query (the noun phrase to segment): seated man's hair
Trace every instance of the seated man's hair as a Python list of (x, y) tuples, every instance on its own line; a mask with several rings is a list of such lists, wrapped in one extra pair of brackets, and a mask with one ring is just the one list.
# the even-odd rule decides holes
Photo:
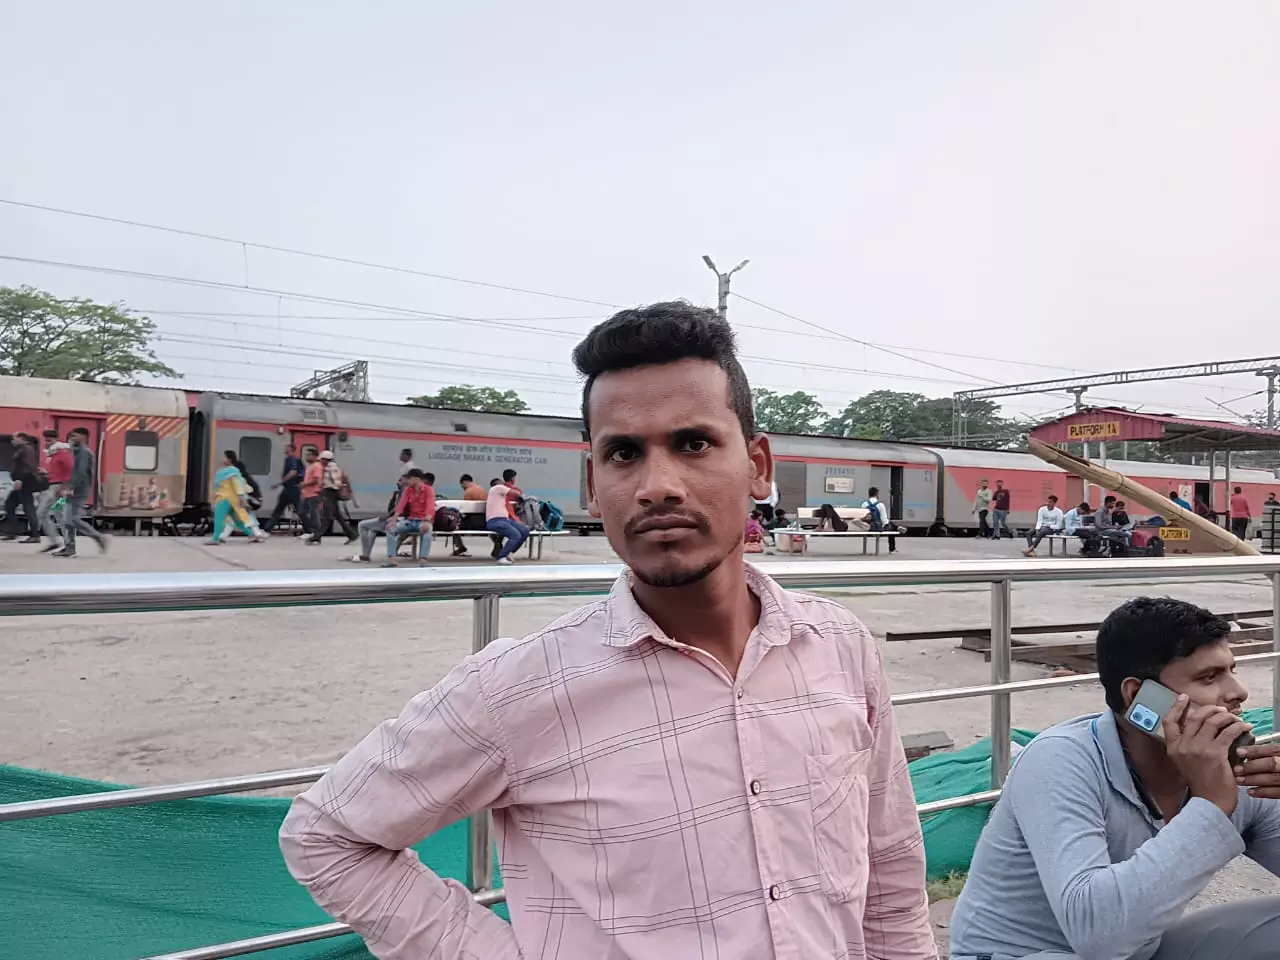
[(711, 309), (694, 306), (686, 301), (669, 301), (620, 311), (591, 330), (573, 351), (573, 361), (579, 372), (586, 377), (582, 400), (582, 417), (585, 429), (590, 434), (588, 405), (592, 387), (598, 375), (645, 366), (667, 364), (687, 359), (701, 359), (716, 363), (727, 375), (730, 406), (738, 417), (745, 438), (751, 439), (756, 433), (751, 393), (746, 376), (736, 356), (735, 338), (729, 324)]
[(1121, 688), (1125, 678), (1157, 679), (1160, 672), (1173, 660), (1188, 656), (1203, 646), (1221, 641), (1230, 634), (1230, 625), (1207, 610), (1187, 602), (1168, 598), (1139, 597), (1128, 601), (1111, 612), (1100, 626), (1096, 641), (1096, 661), (1107, 704), (1114, 712), (1122, 713), (1126, 708)]

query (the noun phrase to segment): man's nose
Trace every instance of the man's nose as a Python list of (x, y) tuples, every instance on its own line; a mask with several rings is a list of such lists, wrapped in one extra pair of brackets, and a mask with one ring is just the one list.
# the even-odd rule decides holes
[(677, 459), (668, 452), (650, 452), (642, 461), (640, 480), (636, 490), (636, 499), (645, 504), (664, 502), (682, 502), (684, 498), (684, 486)]
[(1227, 695), (1229, 702), (1243, 704), (1248, 698), (1248, 690), (1235, 675), (1231, 675)]

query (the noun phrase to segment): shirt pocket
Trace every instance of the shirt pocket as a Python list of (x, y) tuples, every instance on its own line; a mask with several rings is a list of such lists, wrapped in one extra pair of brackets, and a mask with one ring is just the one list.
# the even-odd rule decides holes
[(807, 756), (805, 760), (809, 786), (816, 856), (822, 890), (827, 897), (836, 902), (851, 902), (865, 893), (869, 872), (868, 849), (869, 790), (866, 775), (870, 757), (870, 749), (846, 753)]

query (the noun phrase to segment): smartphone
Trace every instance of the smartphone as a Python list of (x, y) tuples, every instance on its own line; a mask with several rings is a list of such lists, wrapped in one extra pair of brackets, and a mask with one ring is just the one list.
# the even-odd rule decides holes
[[(1173, 707), (1177, 696), (1173, 691), (1156, 681), (1148, 679), (1144, 681), (1133, 701), (1123, 716), (1134, 727), (1157, 739), (1164, 740), (1162, 723), (1165, 716)], [(1240, 735), (1229, 748), (1228, 759), (1231, 766), (1237, 766), (1241, 761), (1238, 751), (1240, 747), (1252, 745), (1256, 740), (1250, 732)]]

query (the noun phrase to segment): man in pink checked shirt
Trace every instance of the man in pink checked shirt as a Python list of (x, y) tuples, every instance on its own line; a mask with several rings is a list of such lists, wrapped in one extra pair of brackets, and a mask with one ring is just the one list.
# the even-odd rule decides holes
[[(622, 312), (595, 328), (573, 352), (584, 386), (583, 415), (590, 439), (590, 508), (628, 568), (607, 598), (580, 608), (528, 638), (493, 642), (371, 734), (295, 803), (280, 833), (288, 867), (329, 913), (359, 930), (371, 952), (385, 960), (556, 958), (563, 960), (768, 960), (933, 960), (936, 956), (926, 906), (921, 832), (877, 647), (865, 628), (838, 603), (785, 591), (743, 560), (742, 524), (753, 500), (768, 497), (774, 470), (767, 438), (755, 431), (750, 390), (727, 323), (708, 310), (675, 301)], [(486, 807), (493, 810), (511, 924), (475, 903), (463, 885), (436, 877), (408, 848), (434, 831)]]

